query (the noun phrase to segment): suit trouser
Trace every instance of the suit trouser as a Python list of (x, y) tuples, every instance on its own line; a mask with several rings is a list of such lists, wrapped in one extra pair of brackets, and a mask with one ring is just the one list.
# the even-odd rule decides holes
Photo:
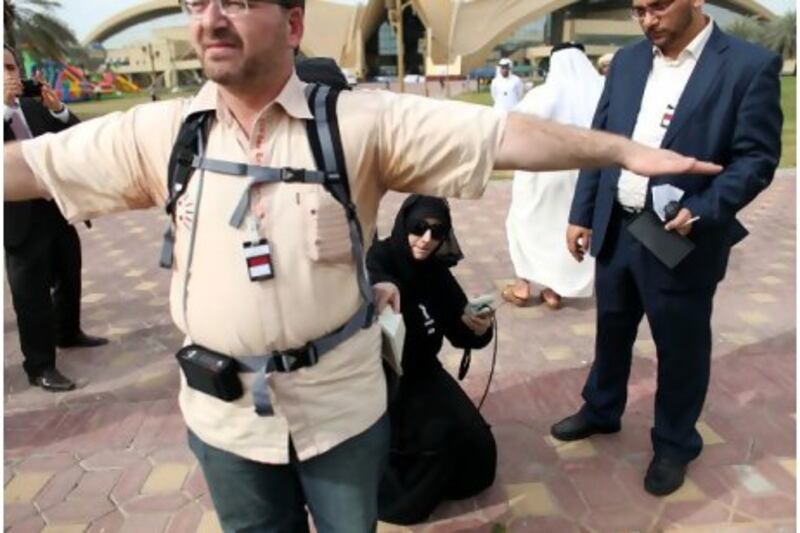
[(21, 350), (24, 357), (23, 368), (30, 377), (36, 377), (44, 370), (55, 366), (56, 338), (67, 338), (76, 334), (80, 330), (81, 253), (79, 236), (74, 227), (61, 220), (52, 220), (53, 213), (45, 212), (34, 218), (29, 235), (18, 247), (6, 248), (6, 269), (18, 326)]
[(643, 315), (647, 317), (656, 346), (658, 366), (655, 405), (655, 422), (651, 437), (655, 453), (684, 462), (694, 459), (702, 450), (702, 439), (695, 427), (704, 403), (709, 381), (711, 352), (711, 335), (710, 322), (715, 286), (677, 290), (671, 290), (646, 283), (648, 264), (658, 260), (627, 231), (628, 218), (615, 209), (607, 236), (609, 240), (596, 264), (597, 328), (595, 359), (582, 393), (585, 403), (583, 411), (592, 422), (603, 425), (617, 425), (625, 408), (634, 341)]

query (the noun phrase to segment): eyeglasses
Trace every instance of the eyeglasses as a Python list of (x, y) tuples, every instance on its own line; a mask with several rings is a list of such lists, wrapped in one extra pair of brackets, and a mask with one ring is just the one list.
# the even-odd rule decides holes
[(631, 18), (639, 22), (643, 21), (648, 13), (654, 17), (660, 17), (664, 15), (674, 3), (674, 0), (659, 0), (647, 6), (638, 6), (631, 8), (630, 13)]
[(423, 236), (426, 232), (430, 230), (432, 239), (441, 240), (446, 236), (448, 229), (444, 224), (436, 223), (431, 224), (424, 220), (418, 220), (412, 222), (409, 229), (410, 233), (416, 236)]
[(192, 17), (197, 18), (201, 17), (211, 3), (213, 1), (224, 16), (229, 17), (237, 17), (247, 15), (252, 6), (259, 4), (274, 4), (284, 7), (288, 7), (285, 0), (179, 0), (183, 11), (183, 12)]

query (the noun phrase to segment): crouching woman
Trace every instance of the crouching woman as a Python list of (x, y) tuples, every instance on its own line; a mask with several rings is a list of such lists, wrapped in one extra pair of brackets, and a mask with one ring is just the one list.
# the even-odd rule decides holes
[(399, 289), (401, 312), (405, 323), (406, 333), (402, 364), (403, 377), (390, 376), (390, 414), (392, 443), (388, 466), (380, 487), (379, 500), (379, 518), (384, 521), (399, 524), (411, 524), (424, 521), (442, 500), (469, 498), (493, 484), (496, 467), (496, 445), (489, 426), (471, 401), (438, 360), (444, 337), (456, 348), (482, 348), (490, 342), (493, 334), (490, 316), (465, 314), (467, 298), (450, 270), (462, 257), (453, 232), (449, 207), (443, 199), (412, 195), (404, 202), (396, 218), (391, 236), (374, 244), (368, 254), (367, 263), (372, 283), (393, 283)]

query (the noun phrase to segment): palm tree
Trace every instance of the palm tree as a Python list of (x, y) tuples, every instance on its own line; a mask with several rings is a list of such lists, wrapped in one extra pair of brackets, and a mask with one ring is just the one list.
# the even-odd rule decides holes
[(796, 12), (792, 11), (768, 23), (766, 32), (763, 40), (763, 44), (772, 50), (780, 54), (785, 59), (792, 59), (796, 58)]
[(24, 49), (35, 59), (63, 59), (78, 49), (80, 45), (72, 31), (54, 15), (54, 10), (62, 5), (56, 0), (4, 0), (4, 16), (5, 42), (16, 48)]
[(738, 17), (724, 29), (726, 32), (747, 41), (762, 44), (765, 28), (765, 24), (754, 17)]
[(4, 39), (5, 43), (10, 45), (13, 48), (15, 48), (15, 41), (13, 33), (13, 22), (16, 15), (16, 11), (13, 2), (8, 0), (4, 0)]

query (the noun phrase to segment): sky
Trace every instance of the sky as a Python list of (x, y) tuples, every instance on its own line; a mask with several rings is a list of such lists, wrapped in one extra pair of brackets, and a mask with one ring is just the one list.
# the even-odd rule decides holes
[[(62, 8), (57, 11), (58, 15), (70, 26), (80, 40), (102, 22), (115, 14), (145, 0), (61, 0)], [(133, 40), (147, 38), (151, 29), (155, 27), (160, 27), (181, 25), (185, 23), (185, 18), (181, 14), (138, 26), (130, 29), (109, 40), (106, 44), (107, 47), (114, 47), (123, 45)], [(795, 8), (795, 0), (759, 0), (774, 12), (781, 14)], [(336, 0), (342, 3), (358, 3), (363, 0)]]
[[(147, 0), (60, 0), (62, 5), (57, 11), (58, 16), (72, 29), (80, 41), (95, 28), (108, 18), (134, 5), (143, 3)], [(120, 46), (131, 41), (148, 37), (151, 29), (157, 27), (165, 27), (181, 25), (186, 23), (186, 18), (182, 15), (177, 15), (164, 18), (129, 29), (107, 41), (106, 46), (111, 47)], [(364, 0), (333, 0), (341, 3), (350, 4), (361, 3)]]

